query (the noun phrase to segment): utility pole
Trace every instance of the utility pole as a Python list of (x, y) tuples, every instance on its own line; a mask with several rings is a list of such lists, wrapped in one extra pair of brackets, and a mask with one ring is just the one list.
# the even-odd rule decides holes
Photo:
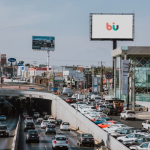
[(103, 93), (102, 95), (103, 91), (103, 65), (101, 60), (101, 67), (100, 80), (101, 80), (100, 85), (100, 92), (103, 99)]

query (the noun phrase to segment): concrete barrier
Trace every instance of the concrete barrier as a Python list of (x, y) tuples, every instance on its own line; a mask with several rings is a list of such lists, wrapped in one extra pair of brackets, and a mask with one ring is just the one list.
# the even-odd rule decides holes
[(11, 150), (17, 150), (18, 142), (19, 136), (19, 132), (21, 120), (21, 118), (19, 114), (19, 118), (16, 129), (15, 134), (13, 141), (12, 147)]

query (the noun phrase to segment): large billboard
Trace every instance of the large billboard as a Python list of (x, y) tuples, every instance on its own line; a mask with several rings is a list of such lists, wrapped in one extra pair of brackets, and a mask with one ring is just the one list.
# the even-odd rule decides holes
[(134, 14), (90, 14), (90, 39), (93, 40), (134, 40)]
[(32, 49), (35, 50), (51, 51), (54, 51), (55, 49), (55, 37), (49, 36), (32, 36)]

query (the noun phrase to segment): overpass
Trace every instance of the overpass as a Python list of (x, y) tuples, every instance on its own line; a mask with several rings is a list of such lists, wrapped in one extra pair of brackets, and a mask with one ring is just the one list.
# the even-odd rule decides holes
[(101, 143), (102, 140), (106, 143), (104, 144), (109, 146), (111, 150), (115, 150), (119, 148), (119, 149), (124, 150), (128, 150), (128, 148), (126, 147), (117, 140), (111, 136), (110, 136), (103, 130), (96, 125), (87, 118), (77, 111), (62, 99), (59, 97), (50, 93), (34, 91), (29, 91), (6, 89), (1, 89), (0, 92), (0, 96), (23, 96), (35, 98), (39, 98), (42, 102), (42, 99), (46, 99), (52, 101), (51, 108), (51, 113), (54, 117), (59, 118), (70, 123), (73, 128), (79, 129), (84, 132), (93, 134), (94, 138)]

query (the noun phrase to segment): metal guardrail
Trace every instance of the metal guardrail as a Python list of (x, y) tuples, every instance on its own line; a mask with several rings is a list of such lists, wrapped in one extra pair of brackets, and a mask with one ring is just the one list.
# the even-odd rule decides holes
[(21, 118), (19, 114), (19, 119), (17, 125), (14, 138), (13, 141), (12, 147), (11, 150), (17, 150), (18, 142), (18, 138), (19, 140), (18, 135), (19, 137), (19, 132), (21, 120)]

